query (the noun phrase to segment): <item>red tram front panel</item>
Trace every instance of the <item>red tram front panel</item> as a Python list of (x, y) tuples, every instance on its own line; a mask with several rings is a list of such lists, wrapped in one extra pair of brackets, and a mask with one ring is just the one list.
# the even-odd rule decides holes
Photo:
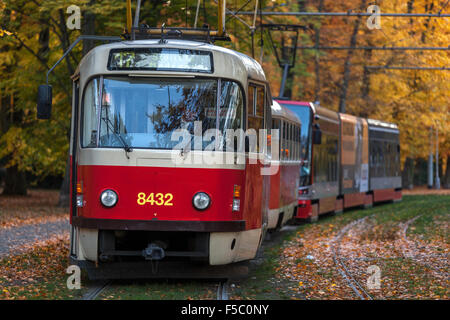
[[(185, 168), (155, 167), (117, 166), (82, 165), (78, 167), (78, 180), (82, 188), (84, 206), (78, 209), (78, 216), (86, 218), (130, 220), (166, 220), (189, 221), (216, 221), (239, 220), (243, 218), (242, 209), (236, 212), (232, 212), (234, 186), (244, 187), (244, 170), (222, 169)], [(206, 210), (200, 211), (195, 209), (192, 204), (192, 198), (198, 192), (206, 192), (211, 198), (211, 204)], [(106, 189), (114, 190), (118, 195), (118, 203), (112, 208), (105, 208), (99, 201), (101, 193)], [(257, 226), (257, 218), (246, 226), (251, 228)], [(254, 196), (258, 194), (258, 190), (254, 190)], [(244, 201), (244, 192), (240, 201)]]

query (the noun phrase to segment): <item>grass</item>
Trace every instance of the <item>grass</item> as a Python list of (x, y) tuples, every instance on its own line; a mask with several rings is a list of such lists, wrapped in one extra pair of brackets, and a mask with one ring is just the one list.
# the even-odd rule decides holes
[[(313, 299), (325, 297), (311, 292), (312, 290), (323, 291), (324, 284), (339, 280), (340, 276), (336, 272), (334, 264), (328, 255), (328, 264), (324, 264), (325, 268), (315, 265), (311, 267), (305, 256), (316, 249), (316, 254), (327, 250), (314, 248), (311, 243), (320, 239), (331, 240), (341, 228), (352, 221), (368, 216), (368, 226), (357, 236), (356, 245), (351, 248), (366, 257), (371, 257), (370, 264), (376, 264), (381, 268), (385, 287), (379, 293), (375, 293), (375, 297), (379, 299), (446, 299), (449, 293), (448, 280), (433, 276), (432, 270), (426, 265), (437, 262), (432, 260), (433, 255), (445, 252), (449, 253), (448, 245), (449, 241), (448, 225), (450, 218), (450, 195), (429, 195), (425, 196), (415, 195), (405, 197), (401, 203), (377, 205), (373, 208), (365, 210), (360, 209), (349, 211), (339, 216), (324, 216), (317, 224), (301, 226), (290, 244), (285, 245), (289, 250), (279, 251), (279, 258), (289, 265), (282, 266), (280, 273), (296, 273), (298, 279), (308, 279), (311, 290), (299, 290)], [(421, 216), (410, 224), (407, 235), (410, 242), (414, 243), (418, 242), (419, 256), (416, 260), (398, 256), (394, 244), (399, 238), (399, 225), (417, 216)], [(369, 263), (363, 263), (350, 259), (348, 262), (361, 283), (365, 283), (367, 278), (366, 269)], [(343, 290), (340, 295), (331, 295), (327, 298), (348, 299), (355, 298)], [(295, 240), (302, 238), (307, 239), (305, 244), (308, 248), (302, 249)], [(286, 258), (287, 253), (294, 256), (294, 263), (290, 263)], [(440, 269), (448, 271), (448, 262), (443, 265), (441, 260)], [(286, 290), (285, 295), (292, 297), (293, 291)], [(364, 252), (368, 248), (373, 251)], [(306, 268), (303, 273), (301, 268)]]
[(216, 299), (217, 292), (217, 283), (208, 281), (192, 281), (188, 280), (184, 281), (178, 280), (138, 280), (134, 281), (115, 281), (111, 286), (106, 288), (97, 298), (97, 300), (107, 300), (111, 299), (126, 300), (189, 300), (196, 299), (194, 300)]
[[(250, 273), (247, 279), (233, 282), (229, 292), (231, 299), (316, 299), (353, 298), (348, 290), (330, 291), (331, 286), (337, 284), (340, 277), (332, 265), (319, 265), (306, 257), (313, 249), (320, 253), (328, 250), (319, 240), (330, 239), (345, 225), (356, 219), (369, 216), (370, 228), (361, 239), (362, 242), (380, 242), (386, 244), (387, 251), (396, 238), (397, 225), (419, 215), (408, 229), (408, 236), (412, 241), (419, 240), (425, 244), (433, 244), (435, 250), (441, 253), (448, 252), (449, 235), (448, 226), (450, 215), (450, 195), (405, 196), (401, 203), (380, 205), (366, 210), (359, 209), (346, 212), (338, 216), (324, 216), (317, 223), (300, 225), (296, 229), (272, 236), (273, 240), (264, 244), (263, 257), (249, 263)], [(68, 290), (66, 286), (67, 276), (65, 271), (68, 265), (68, 238), (51, 240), (46, 243), (37, 245), (23, 254), (0, 259), (0, 299), (81, 299), (90, 283), (83, 272), (82, 278), (82, 290)], [(382, 268), (382, 291), (375, 297), (387, 299), (447, 299), (449, 289), (448, 282), (436, 281), (430, 273), (428, 268), (410, 259), (378, 255), (374, 263)], [(99, 299), (216, 299), (217, 281), (145, 280), (116, 282), (101, 293)], [(288, 264), (290, 268), (301, 276), (310, 273), (318, 283), (312, 283), (305, 280), (302, 285), (298, 280), (282, 276)], [(290, 251), (294, 252), (290, 260), (286, 260)], [(364, 283), (364, 271), (358, 278)]]
[(53, 219), (68, 218), (68, 209), (58, 207), (59, 191), (55, 190), (50, 190), (30, 189), (27, 196), (5, 196), (0, 194), (0, 227), (6, 227), (17, 226), (22, 224), (42, 222)]
[[(277, 279), (275, 276), (280, 266), (280, 262), (279, 257), (285, 243), (291, 240), (296, 235), (296, 231), (292, 230), (278, 236), (268, 244), (265, 244), (262, 249), (263, 261), (261, 264), (252, 268), (248, 279), (236, 283), (234, 288), (230, 291), (230, 296), (235, 299), (247, 299), (270, 300), (289, 299), (293, 295), (282, 288), (294, 285), (291, 281), (283, 279)], [(303, 295), (294, 295), (294, 297), (299, 299), (303, 298)]]
[[(66, 269), (68, 265), (68, 238), (57, 238), (48, 241), (42, 245), (38, 245), (21, 255), (11, 256), (0, 259), (0, 299), (51, 299), (80, 299), (85, 290), (71, 290), (67, 289), (67, 278)], [(81, 284), (85, 283), (83, 278)]]
[[(378, 240), (393, 241), (396, 236), (396, 227), (399, 222), (404, 222), (417, 215), (423, 214), (424, 218), (418, 218), (412, 226), (414, 233), (433, 238), (440, 227), (436, 223), (436, 217), (448, 222), (450, 210), (450, 196), (407, 196), (401, 203), (380, 205), (370, 209), (349, 211), (339, 216), (328, 216), (322, 217), (317, 224), (307, 224), (301, 225), (294, 231), (290, 231), (277, 236), (277, 240), (265, 244), (262, 263), (253, 263), (248, 279), (241, 281), (234, 281), (229, 293), (232, 299), (305, 299), (305, 294), (301, 291), (291, 290), (298, 285), (293, 280), (276, 277), (282, 267), (282, 261), (280, 257), (289, 242), (315, 229), (315, 232), (332, 234), (351, 221), (367, 216), (373, 216), (374, 223), (382, 233), (374, 238)], [(194, 282), (158, 282), (132, 283), (128, 282), (111, 288), (104, 292), (100, 298), (105, 299), (184, 299), (188, 298), (197, 299), (215, 299), (215, 284), (209, 284)], [(435, 292), (445, 296), (445, 289), (439, 289), (440, 285), (430, 284), (429, 276), (424, 277), (424, 267), (403, 259), (379, 259), (377, 262), (384, 271), (386, 278), (392, 279), (392, 283), (399, 282), (391, 291), (387, 286), (383, 293), (386, 299), (402, 299), (402, 292), (407, 292), (408, 296), (435, 298)], [(317, 274), (331, 283), (336, 280), (338, 274), (333, 270), (317, 268)], [(307, 258), (301, 257), (294, 260), (297, 265), (313, 266), (313, 262)], [(205, 290), (211, 292), (204, 295)], [(209, 286), (211, 289), (202, 289)]]

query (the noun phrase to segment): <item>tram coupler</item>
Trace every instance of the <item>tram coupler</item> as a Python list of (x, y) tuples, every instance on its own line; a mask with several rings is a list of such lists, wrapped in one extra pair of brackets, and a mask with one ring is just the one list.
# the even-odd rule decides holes
[(146, 248), (142, 251), (142, 255), (145, 259), (146, 260), (161, 260), (165, 257), (165, 253), (164, 249), (157, 245), (153, 243), (149, 244), (147, 248)]

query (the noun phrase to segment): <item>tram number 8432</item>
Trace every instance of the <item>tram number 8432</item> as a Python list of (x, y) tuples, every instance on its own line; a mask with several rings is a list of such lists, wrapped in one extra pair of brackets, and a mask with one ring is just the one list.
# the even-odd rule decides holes
[(159, 206), (173, 206), (172, 199), (173, 201), (173, 194), (169, 193), (164, 193), (166, 194), (160, 193), (150, 193), (148, 196), (143, 192), (139, 193), (138, 194), (137, 203), (140, 205), (145, 205), (147, 204)]

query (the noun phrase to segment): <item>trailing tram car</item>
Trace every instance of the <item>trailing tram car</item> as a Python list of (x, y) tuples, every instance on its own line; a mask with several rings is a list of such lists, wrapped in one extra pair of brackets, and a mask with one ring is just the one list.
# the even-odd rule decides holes
[(340, 208), (349, 208), (359, 206), (371, 206), (373, 202), (369, 193), (369, 174), (368, 151), (369, 139), (368, 124), (366, 119), (361, 118), (346, 114), (339, 113), (340, 121), (340, 201), (339, 199)]
[[(272, 108), (272, 129), (279, 130), (279, 137), (280, 141), (279, 146), (278, 159), (272, 159), (273, 166), (280, 166), (276, 173), (270, 176), (270, 194), (268, 224), (268, 229), (271, 231), (277, 230), (287, 223), (287, 222), (294, 217), (297, 206), (297, 192), (299, 185), (300, 170), (301, 134), (301, 121), (292, 111), (287, 108), (280, 105), (275, 101), (273, 101)], [(274, 146), (272, 146), (272, 155), (273, 151)]]
[[(230, 140), (227, 130), (270, 129), (272, 100), (269, 87), (261, 66), (254, 60), (243, 54), (205, 42), (173, 39), (149, 39), (117, 42), (94, 47), (80, 62), (73, 77), (73, 98), (71, 144), (70, 150), (72, 171), (71, 180), (71, 260), (88, 270), (93, 277), (104, 277), (107, 268), (117, 268), (121, 277), (132, 277), (137, 275), (119, 271), (124, 263), (128, 267), (147, 262), (161, 261), (160, 271), (163, 264), (177, 261), (198, 262), (208, 265), (222, 265), (254, 258), (268, 226), (269, 188), (270, 176), (261, 174), (263, 168), (270, 166), (270, 146), (264, 148), (258, 145), (258, 154), (264, 161), (250, 162), (248, 150), (234, 149), (231, 163), (213, 162), (214, 158), (226, 159), (228, 150), (210, 152), (211, 143), (224, 147)], [(281, 118), (289, 124), (289, 134), (284, 147), (289, 154), (289, 162), (299, 147), (293, 136), (299, 125), (293, 114), (286, 111)], [(286, 199), (286, 218), (293, 214), (292, 196), (284, 189), (291, 188), (295, 193), (296, 179), (291, 178), (282, 191)], [(174, 153), (179, 140), (173, 141), (173, 134), (178, 128), (195, 137)], [(47, 119), (49, 114), (38, 104), (38, 114)], [(209, 137), (208, 128), (220, 133)], [(245, 162), (237, 161), (241, 155)], [(180, 267), (174, 264), (179, 275)]]
[(368, 119), (369, 137), (369, 187), (373, 202), (390, 201), (400, 201), (402, 198), (402, 186), (400, 160), (400, 152), (399, 131), (397, 125), (376, 120)]
[(376, 202), (401, 200), (401, 182), (399, 132), (397, 125), (370, 119), (365, 119), (342, 113), (338, 113), (313, 104), (314, 103), (282, 100), (276, 100), (282, 105), (294, 112), (300, 119), (302, 124), (301, 137), (302, 142), (300, 180), (296, 218), (314, 221), (323, 213), (339, 213), (348, 208), (359, 206), (370, 207)]

